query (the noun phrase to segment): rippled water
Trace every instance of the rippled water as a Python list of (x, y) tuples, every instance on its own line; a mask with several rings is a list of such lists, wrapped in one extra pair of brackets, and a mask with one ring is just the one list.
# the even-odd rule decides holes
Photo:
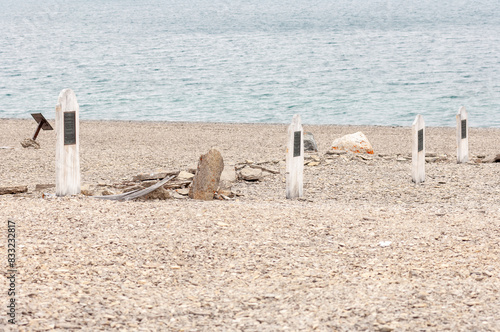
[(410, 125), (416, 114), (422, 113), (428, 126), (454, 126), (457, 110), (464, 104), (469, 112), (471, 126), (500, 127), (500, 0), (474, 2), (457, 0), (438, 4), (430, 1), (325, 1), (286, 0), (276, 3), (268, 0), (132, 1), (105, 0), (65, 1), (1, 0), (0, 8), (0, 117), (28, 118), (30, 112), (41, 112), (52, 119), (58, 95), (63, 88), (72, 88), (77, 94), (82, 119), (244, 122), (290, 122), (292, 114), (299, 113), (306, 124), (353, 124)]

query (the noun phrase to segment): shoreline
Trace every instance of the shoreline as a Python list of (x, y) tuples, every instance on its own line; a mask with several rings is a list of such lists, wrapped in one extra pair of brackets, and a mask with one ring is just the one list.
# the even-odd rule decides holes
[[(80, 122), (95, 122), (122, 123), (167, 124), (203, 124), (208, 125), (212, 124), (217, 125), (265, 125), (276, 126), (285, 125), (287, 126), (291, 123), (259, 122), (211, 122), (195, 121), (191, 122), (187, 121), (171, 121), (163, 120), (165, 121), (153, 120), (131, 120), (109, 119), (80, 119)], [(411, 128), (412, 125), (410, 121), (408, 125), (389, 125), (345, 124), (311, 124), (303, 123), (303, 126), (317, 126), (321, 127), (325, 126), (336, 127), (370, 127), (393, 128)], [(33, 120), (30, 116), (25, 118), (0, 118), (0, 121), (6, 120), (7, 121), (15, 121), (17, 120), (22, 121)], [(500, 127), (475, 126), (471, 126), (472, 129), (500, 130)], [(426, 128), (441, 128), (446, 129), (455, 128), (455, 126), (430, 126), (426, 124)], [(56, 120), (52, 118), (47, 118), (48, 122), (53, 122)]]

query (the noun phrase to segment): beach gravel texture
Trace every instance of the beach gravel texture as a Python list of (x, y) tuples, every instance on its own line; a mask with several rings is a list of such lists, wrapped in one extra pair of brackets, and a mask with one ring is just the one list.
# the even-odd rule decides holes
[[(114, 185), (141, 173), (192, 169), (201, 155), (214, 148), (221, 152), (226, 165), (250, 161), (281, 172), (267, 174), (258, 182), (237, 181), (232, 188), (239, 196), (232, 200), (199, 201), (188, 199), (175, 199), (117, 202), (96, 199), (88, 196), (54, 197), (55, 187), (34, 186), (55, 183), (55, 132), (44, 131), (38, 137), (41, 149), (23, 149), (19, 142), (31, 136), (36, 124), (31, 120), (0, 119), (0, 146), (13, 149), (0, 149), (0, 187), (28, 185), (28, 193), (0, 196), (0, 301), (3, 308), (7, 306), (7, 219), (16, 221), (17, 254), (17, 325), (8, 327), (5, 309), (0, 312), (0, 331), (82, 330), (189, 331), (299, 331), (500, 331), (500, 163), (456, 163), (455, 129), (427, 127), (426, 150), (435, 154), (426, 165), (426, 182), (418, 186), (411, 182), (411, 129), (407, 127), (303, 126), (314, 135), (320, 152), (306, 156), (304, 175), (304, 198), (295, 200), (285, 200), (285, 173), (286, 125), (273, 125), (81, 121), (81, 183), (111, 189)], [(469, 128), (471, 159), (485, 160), (500, 153), (500, 129)], [(369, 138), (375, 153), (362, 158), (355, 155), (326, 155), (334, 138), (361, 131)]]

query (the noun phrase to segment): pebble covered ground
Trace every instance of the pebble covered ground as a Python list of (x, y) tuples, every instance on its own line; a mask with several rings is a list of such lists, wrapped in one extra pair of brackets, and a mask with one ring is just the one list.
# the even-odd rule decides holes
[[(285, 200), (285, 168), (286, 125), (120, 122), (81, 122), (81, 153), (82, 183), (110, 187), (139, 173), (186, 169), (195, 164), (199, 156), (215, 146), (228, 163), (251, 161), (279, 171), (258, 182), (237, 181), (232, 190), (240, 195), (232, 200), (199, 201), (179, 199), (118, 202), (101, 200), (86, 196), (53, 197), (54, 187), (37, 192), (34, 185), (55, 183), (55, 132), (41, 132), (38, 139), (42, 149), (23, 149), (18, 142), (33, 135), (35, 121), (0, 119), (0, 148), (0, 161), (0, 187), (28, 185), (28, 194), (0, 195), (0, 301), (3, 309), (7, 304), (7, 219), (16, 221), (17, 306), (15, 326), (8, 325), (5, 309), (0, 312), (0, 331), (99, 330), (166, 331), (274, 331), (278, 330), (363, 331), (500, 331), (500, 163), (456, 163), (454, 128), (427, 128), (426, 149), (439, 157), (426, 164), (426, 182), (417, 186), (411, 182), (411, 129), (405, 127), (305, 126), (316, 138), (320, 152), (306, 156), (319, 165), (305, 166), (303, 199)], [(375, 149), (374, 156), (326, 155), (333, 138), (363, 130)], [(500, 129), (470, 128), (470, 159), (485, 160), (500, 153)]]

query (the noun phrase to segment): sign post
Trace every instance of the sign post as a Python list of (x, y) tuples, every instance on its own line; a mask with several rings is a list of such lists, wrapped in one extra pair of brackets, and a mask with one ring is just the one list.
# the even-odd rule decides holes
[(61, 91), (56, 108), (56, 196), (74, 195), (80, 193), (80, 170), (79, 147), (79, 106), (74, 92), (70, 89), (65, 89)]
[(417, 184), (425, 181), (425, 124), (422, 116), (419, 114), (415, 119), (412, 125), (412, 177), (413, 181)]
[(469, 159), (468, 146), (468, 115), (466, 109), (462, 106), (459, 110), (458, 114), (456, 115), (457, 127), (457, 163), (467, 163)]
[(46, 130), (53, 130), (52, 126), (50, 124), (41, 113), (31, 113), (32, 116), (38, 124), (37, 128), (32, 138), (33, 141), (35, 141), (41, 129)]
[(304, 158), (303, 131), (300, 115), (297, 114), (293, 116), (292, 122), (288, 128), (288, 138), (286, 160), (286, 198), (291, 199), (301, 197), (303, 196), (303, 180)]

